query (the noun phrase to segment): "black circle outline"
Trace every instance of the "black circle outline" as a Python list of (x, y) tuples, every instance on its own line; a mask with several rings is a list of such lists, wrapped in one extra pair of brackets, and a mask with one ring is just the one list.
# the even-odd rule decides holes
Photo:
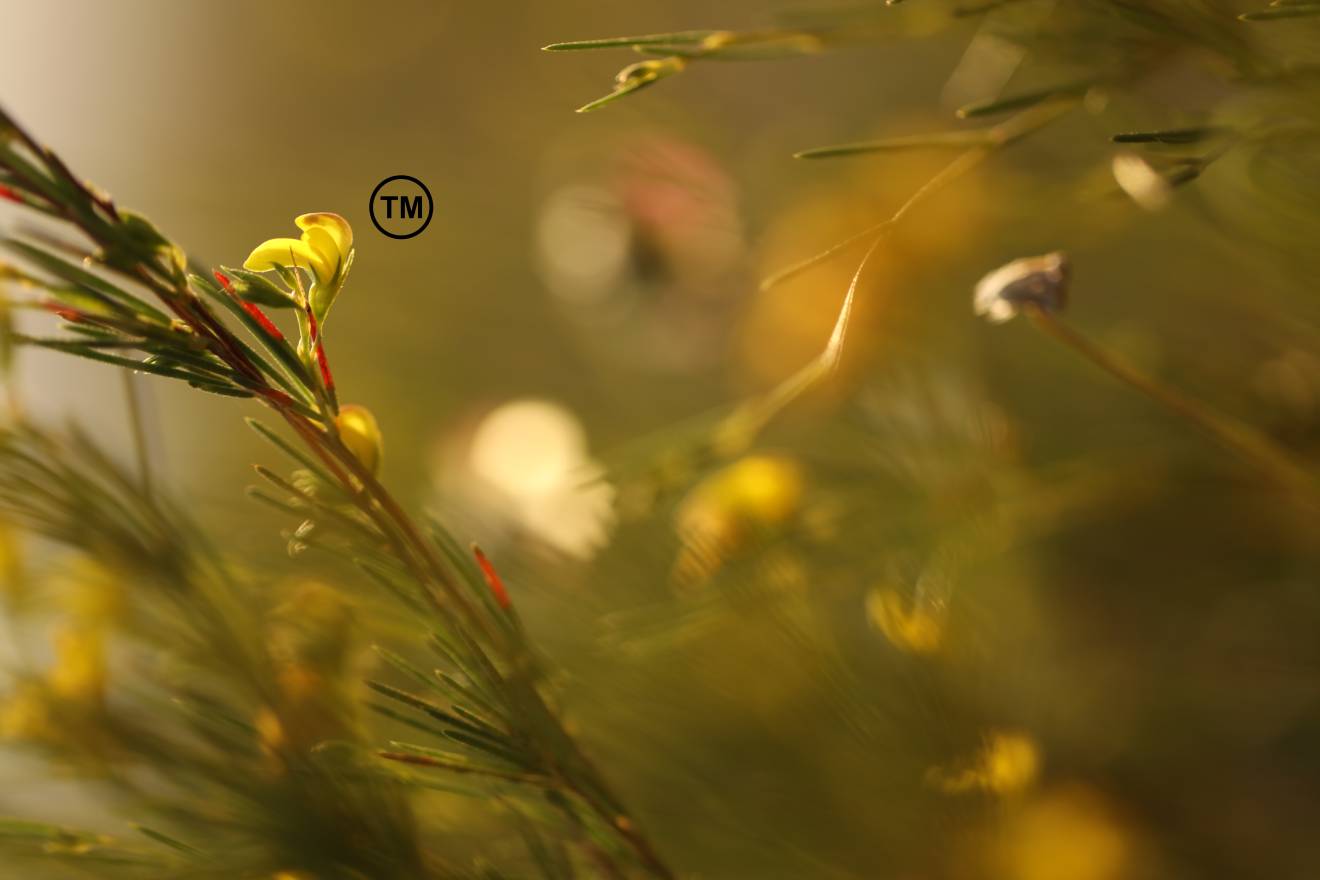
[[(428, 187), (416, 177), (403, 174), (398, 174), (385, 178), (372, 191), (369, 202), (369, 216), (377, 231), (390, 238), (398, 240), (406, 240), (420, 235), (427, 227), (431, 221), (434, 211), (434, 203), (432, 195)], [(425, 220), (416, 230), (406, 234), (396, 234), (384, 229), (377, 219), (374, 210), (375, 199), (381, 188), (395, 180), (406, 180), (418, 185), (427, 197), (428, 212)]]

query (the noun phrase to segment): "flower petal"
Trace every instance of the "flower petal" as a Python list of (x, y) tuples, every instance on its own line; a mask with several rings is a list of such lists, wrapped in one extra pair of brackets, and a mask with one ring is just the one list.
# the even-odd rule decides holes
[(337, 277), (344, 263), (344, 255), (339, 251), (338, 244), (333, 236), (326, 228), (318, 226), (311, 226), (303, 232), (302, 239), (316, 252), (323, 263), (329, 270), (324, 278), (319, 279), (323, 285), (328, 285)]
[[(307, 234), (315, 229), (324, 231), (330, 238), (338, 257), (338, 264), (343, 265), (353, 245), (353, 235), (351, 227), (345, 218), (337, 214), (329, 212), (319, 212), (301, 215), (294, 220), (297, 226)], [(309, 237), (305, 233), (304, 238)]]
[(335, 269), (334, 262), (327, 265), (323, 256), (309, 243), (300, 239), (279, 238), (266, 241), (256, 247), (244, 262), (244, 268), (254, 271), (266, 271), (281, 266), (292, 268), (301, 268), (310, 272), (318, 280), (331, 277)]

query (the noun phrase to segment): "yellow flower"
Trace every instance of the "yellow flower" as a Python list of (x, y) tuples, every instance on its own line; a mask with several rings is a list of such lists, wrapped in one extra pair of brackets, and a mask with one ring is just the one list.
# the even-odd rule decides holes
[(294, 220), (302, 233), (300, 239), (280, 238), (268, 240), (257, 246), (243, 263), (246, 269), (260, 272), (280, 268), (301, 269), (309, 273), (313, 283), (309, 295), (312, 308), (318, 319), (322, 319), (344, 283), (354, 255), (352, 230), (347, 221), (336, 213), (320, 212), (301, 215)]

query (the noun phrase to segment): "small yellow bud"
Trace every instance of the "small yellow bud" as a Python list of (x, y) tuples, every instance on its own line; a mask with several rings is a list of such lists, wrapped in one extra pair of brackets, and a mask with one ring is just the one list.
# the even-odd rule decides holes
[(335, 419), (335, 424), (341, 439), (348, 448), (373, 475), (378, 471), (382, 455), (383, 442), (381, 433), (374, 417), (368, 409), (359, 405), (344, 405)]

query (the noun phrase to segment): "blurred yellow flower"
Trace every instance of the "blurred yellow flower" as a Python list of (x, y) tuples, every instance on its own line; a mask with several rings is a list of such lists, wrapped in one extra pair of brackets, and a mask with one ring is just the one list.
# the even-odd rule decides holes
[(1119, 880), (1132, 876), (1137, 848), (1131, 835), (1100, 796), (1086, 788), (1068, 787), (1034, 799), (1010, 819), (991, 847), (992, 875), (1020, 880)]
[(747, 456), (716, 472), (699, 483), (684, 501), (678, 513), (680, 528), (685, 524), (699, 524), (702, 519), (711, 515), (742, 520), (749, 524), (768, 526), (782, 524), (798, 510), (805, 482), (799, 464), (784, 456), (765, 454)]
[(752, 535), (781, 528), (798, 513), (805, 487), (805, 480), (800, 466), (788, 457), (769, 454), (756, 454), (747, 456), (711, 474), (696, 485), (680, 504), (675, 516), (676, 531), (684, 546), (674, 570), (677, 580), (690, 583), (709, 576)]
[(262, 748), (269, 756), (274, 756), (287, 745), (287, 739), (284, 727), (278, 715), (271, 708), (263, 706), (258, 711), (255, 716), (253, 725), (256, 730)]
[(25, 577), (21, 539), (16, 529), (8, 522), (0, 520), (0, 595), (11, 604), (18, 604), (25, 598), (27, 582)]
[(927, 654), (935, 652), (940, 646), (943, 638), (943, 608), (935, 603), (914, 602), (910, 608), (895, 589), (879, 588), (871, 591), (866, 598), (866, 609), (869, 620), (896, 648), (916, 654)]
[(60, 582), (61, 605), (72, 618), (90, 626), (99, 625), (119, 619), (124, 609), (126, 596), (124, 591), (123, 576), (100, 561), (87, 557), (79, 557), (68, 569), (61, 573)]
[(72, 701), (88, 703), (100, 700), (104, 694), (107, 674), (105, 652), (104, 634), (99, 627), (75, 625), (60, 632), (56, 638), (56, 661), (48, 675), (48, 682), (52, 692), (59, 697)]
[(928, 782), (945, 793), (960, 793), (978, 790), (1000, 795), (1010, 795), (1022, 792), (1033, 784), (1038, 775), (1040, 763), (1039, 749), (1033, 739), (1022, 733), (996, 731), (987, 736), (984, 744), (970, 764), (956, 769), (932, 768), (927, 775)]
[(45, 690), (31, 682), (19, 685), (0, 705), (0, 739), (33, 740), (49, 739), (53, 731)]

